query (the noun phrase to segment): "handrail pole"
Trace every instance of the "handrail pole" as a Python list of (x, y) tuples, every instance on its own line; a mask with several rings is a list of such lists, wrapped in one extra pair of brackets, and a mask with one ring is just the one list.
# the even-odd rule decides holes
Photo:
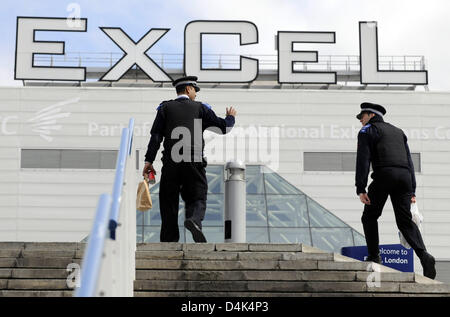
[(116, 239), (115, 235), (118, 224), (119, 211), (120, 207), (121, 198), (121, 194), (123, 186), (124, 177), (126, 164), (126, 160), (128, 155), (128, 146), (130, 138), (128, 128), (123, 128), (122, 133), (119, 155), (118, 154), (116, 165), (116, 172), (114, 181), (114, 185), (112, 195), (112, 202), (111, 206), (109, 226), (110, 233), (110, 237), (113, 241)]
[(134, 134), (134, 125), (135, 121), (134, 118), (130, 118), (128, 127), (129, 133), (129, 140), (128, 145), (129, 149), (128, 153), (129, 157), (131, 155), (132, 145)]
[(81, 284), (79, 289), (77, 289), (75, 296), (80, 297), (90, 297), (95, 296), (101, 264), (106, 237), (109, 216), (109, 212), (111, 204), (111, 196), (108, 194), (102, 194), (99, 199), (94, 223), (89, 238), (86, 251), (84, 255), (81, 270)]
[[(135, 201), (132, 193), (135, 189), (135, 171), (133, 158), (135, 154), (133, 150), (134, 119), (130, 118), (128, 127), (122, 130), (120, 146), (117, 158), (114, 182), (112, 191), (112, 195), (102, 194), (99, 200), (96, 216), (83, 259), (82, 270), (82, 285), (75, 293), (76, 297), (107, 296), (133, 296), (133, 282), (135, 278), (135, 261), (134, 254), (136, 246)], [(119, 237), (116, 242), (116, 229), (121, 224), (125, 225), (119, 230)]]

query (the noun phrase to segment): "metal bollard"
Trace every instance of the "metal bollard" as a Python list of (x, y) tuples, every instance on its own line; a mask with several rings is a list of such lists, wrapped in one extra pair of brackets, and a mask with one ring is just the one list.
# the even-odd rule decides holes
[(226, 164), (225, 195), (225, 209), (224, 220), (225, 242), (244, 243), (246, 242), (246, 189), (245, 168), (245, 164), (240, 161), (231, 161)]

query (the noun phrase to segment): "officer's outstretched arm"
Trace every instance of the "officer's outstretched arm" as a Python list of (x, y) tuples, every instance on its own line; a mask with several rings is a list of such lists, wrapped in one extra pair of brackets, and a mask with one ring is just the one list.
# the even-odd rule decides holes
[[(231, 130), (235, 123), (236, 110), (232, 107), (226, 109), (227, 113), (225, 119), (218, 117), (214, 112), (209, 105), (203, 103), (203, 109), (202, 121), (203, 131), (212, 127), (218, 128), (222, 134), (225, 134)], [(219, 133), (216, 129), (209, 129), (214, 132)]]

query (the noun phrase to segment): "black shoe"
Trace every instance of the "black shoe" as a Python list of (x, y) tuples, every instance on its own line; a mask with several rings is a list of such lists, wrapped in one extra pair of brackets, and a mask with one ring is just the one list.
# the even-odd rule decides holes
[(192, 234), (192, 235), (194, 242), (206, 243), (207, 241), (200, 228), (192, 219), (186, 219), (184, 223), (185, 228), (189, 230)]
[(434, 279), (436, 275), (435, 263), (435, 259), (433, 256), (426, 252), (424, 252), (421, 259), (420, 259), (423, 269), (423, 275), (431, 279)]
[(382, 260), (380, 256), (379, 255), (375, 257), (369, 256), (367, 257), (365, 261), (368, 262), (372, 262), (380, 264), (382, 264)]

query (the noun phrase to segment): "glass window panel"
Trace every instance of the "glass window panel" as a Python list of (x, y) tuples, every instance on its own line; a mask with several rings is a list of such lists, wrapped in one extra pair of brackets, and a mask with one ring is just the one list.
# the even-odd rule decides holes
[(154, 226), (146, 226), (144, 227), (144, 231), (143, 242), (145, 243), (149, 243), (160, 242), (160, 227)]
[(260, 228), (254, 227), (247, 227), (246, 230), (246, 242), (251, 243), (269, 243), (268, 231), (267, 227), (262, 228), (261, 226)]
[(153, 199), (153, 196), (152, 199), (152, 209), (146, 212), (143, 212), (144, 216), (144, 225), (150, 226), (149, 225), (155, 226), (156, 225), (161, 225), (161, 221), (159, 203), (159, 199)]
[(210, 193), (219, 194), (224, 193), (224, 177), (223, 173), (225, 168), (221, 165), (212, 165), (206, 167), (206, 173), (208, 184), (208, 193)]
[(341, 253), (341, 247), (353, 246), (353, 239), (352, 235), (351, 228), (311, 228), (313, 246), (326, 251)]
[(266, 195), (267, 202), (267, 206), (269, 217), (269, 226), (276, 227), (308, 227), (309, 225), (305, 195)]
[(158, 195), (159, 195), (160, 182), (153, 184), (152, 186), (150, 183), (149, 188), (149, 190), (151, 194), (152, 200), (155, 199), (159, 199)]
[(354, 239), (354, 245), (357, 246), (364, 246), (366, 245), (366, 241), (364, 236), (356, 231), (354, 230), (352, 230), (353, 235)]
[(144, 225), (144, 217), (145, 213), (148, 213), (149, 211), (144, 212), (137, 210), (136, 211), (136, 223), (139, 227), (139, 225)]
[(61, 155), (61, 168), (71, 168), (94, 169), (100, 169), (100, 155), (101, 151), (93, 150), (62, 150)]
[(145, 227), (141, 226), (137, 226), (136, 235), (136, 243), (142, 243), (144, 242), (143, 237), (143, 228)]
[[(160, 207), (159, 201), (159, 197), (158, 199), (153, 199), (152, 202), (153, 206), (151, 207), (153, 208), (146, 212), (144, 212), (144, 225), (149, 226), (149, 225), (154, 226), (160, 226), (161, 224)], [(180, 196), (179, 198), (179, 205), (178, 220), (178, 224), (181, 225), (184, 223), (185, 218), (184, 203), (181, 198)]]
[(309, 228), (269, 228), (270, 232), (270, 243), (303, 243), (311, 246), (311, 240)]
[(206, 210), (205, 217), (202, 223), (203, 226), (223, 226), (224, 204), (224, 194), (208, 194), (207, 199), (207, 206)]
[(311, 227), (350, 227), (342, 221), (316, 202), (308, 197), (307, 199), (309, 215)]
[(246, 226), (262, 226), (266, 227), (268, 225), (267, 220), (267, 212), (265, 200), (265, 195), (247, 195), (246, 200)]
[[(223, 243), (224, 241), (224, 231), (223, 227), (213, 227), (203, 226), (202, 231), (208, 243)], [(185, 229), (184, 228), (185, 234), (186, 243), (193, 243), (194, 241), (191, 232)]]
[[(267, 194), (304, 194), (294, 186), (289, 183), (276, 173), (270, 172), (268, 172), (264, 173), (265, 186), (265, 190)], [(269, 169), (265, 169), (266, 172)]]
[(264, 192), (263, 174), (261, 172), (261, 166), (252, 165), (248, 165), (247, 164), (245, 173), (246, 177), (246, 188), (247, 194), (263, 194)]
[(61, 150), (56, 150), (46, 149), (42, 150), (38, 149), (21, 149), (21, 168), (61, 168)]

